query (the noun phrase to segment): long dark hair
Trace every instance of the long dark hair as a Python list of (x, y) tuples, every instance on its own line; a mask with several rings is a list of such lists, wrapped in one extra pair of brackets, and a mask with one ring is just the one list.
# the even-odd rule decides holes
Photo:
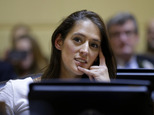
[[(60, 74), (61, 58), (61, 51), (56, 49), (55, 45), (55, 41), (58, 35), (61, 34), (61, 37), (64, 41), (67, 35), (74, 26), (78, 21), (83, 20), (89, 19), (90, 20), (99, 28), (101, 35), (101, 48), (103, 53), (105, 57), (106, 63), (108, 70), (110, 78), (115, 78), (116, 70), (116, 64), (114, 56), (109, 43), (109, 40), (105, 25), (103, 21), (100, 17), (100, 16), (95, 13), (91, 11), (83, 10), (81, 10), (73, 13), (66, 18), (57, 28), (54, 32), (51, 39), (52, 41), (52, 51), (49, 65), (47, 69), (44, 74), (43, 73), (42, 79), (59, 78)], [(99, 60), (94, 64), (99, 64)], [(86, 74), (82, 75), (85, 76), (85, 75)]]

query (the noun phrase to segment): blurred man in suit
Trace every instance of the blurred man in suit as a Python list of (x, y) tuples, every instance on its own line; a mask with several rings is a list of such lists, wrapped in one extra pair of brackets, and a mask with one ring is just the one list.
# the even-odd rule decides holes
[(110, 19), (107, 23), (107, 26), (110, 38), (112, 48), (116, 57), (118, 68), (153, 68), (154, 66), (148, 59), (144, 58), (141, 56), (135, 55), (135, 47), (137, 44), (139, 40), (138, 26), (135, 18), (132, 14), (125, 12), (117, 14)]

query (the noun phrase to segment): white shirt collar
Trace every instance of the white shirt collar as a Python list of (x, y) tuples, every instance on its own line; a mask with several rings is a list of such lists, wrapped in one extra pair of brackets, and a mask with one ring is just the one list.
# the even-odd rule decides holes
[(139, 68), (137, 61), (136, 56), (133, 56), (128, 63), (127, 63), (123, 66), (117, 64), (117, 68), (133, 68), (131, 69)]

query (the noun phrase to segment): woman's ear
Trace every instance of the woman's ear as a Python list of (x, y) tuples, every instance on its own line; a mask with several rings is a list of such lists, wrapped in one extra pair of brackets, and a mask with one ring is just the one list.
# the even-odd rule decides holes
[(55, 47), (59, 50), (63, 49), (62, 48), (63, 40), (62, 42), (61, 34), (58, 34), (58, 35), (55, 41)]

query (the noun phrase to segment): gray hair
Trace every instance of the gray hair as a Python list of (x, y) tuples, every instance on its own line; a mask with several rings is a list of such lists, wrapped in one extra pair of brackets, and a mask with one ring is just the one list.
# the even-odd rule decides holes
[(110, 18), (109, 21), (107, 23), (107, 29), (109, 30), (112, 25), (123, 25), (126, 21), (130, 20), (133, 21), (135, 29), (135, 32), (138, 33), (138, 27), (137, 22), (134, 16), (134, 15), (131, 14), (127, 12), (121, 12), (123, 13), (119, 13), (112, 17), (111, 16), (111, 20)]

